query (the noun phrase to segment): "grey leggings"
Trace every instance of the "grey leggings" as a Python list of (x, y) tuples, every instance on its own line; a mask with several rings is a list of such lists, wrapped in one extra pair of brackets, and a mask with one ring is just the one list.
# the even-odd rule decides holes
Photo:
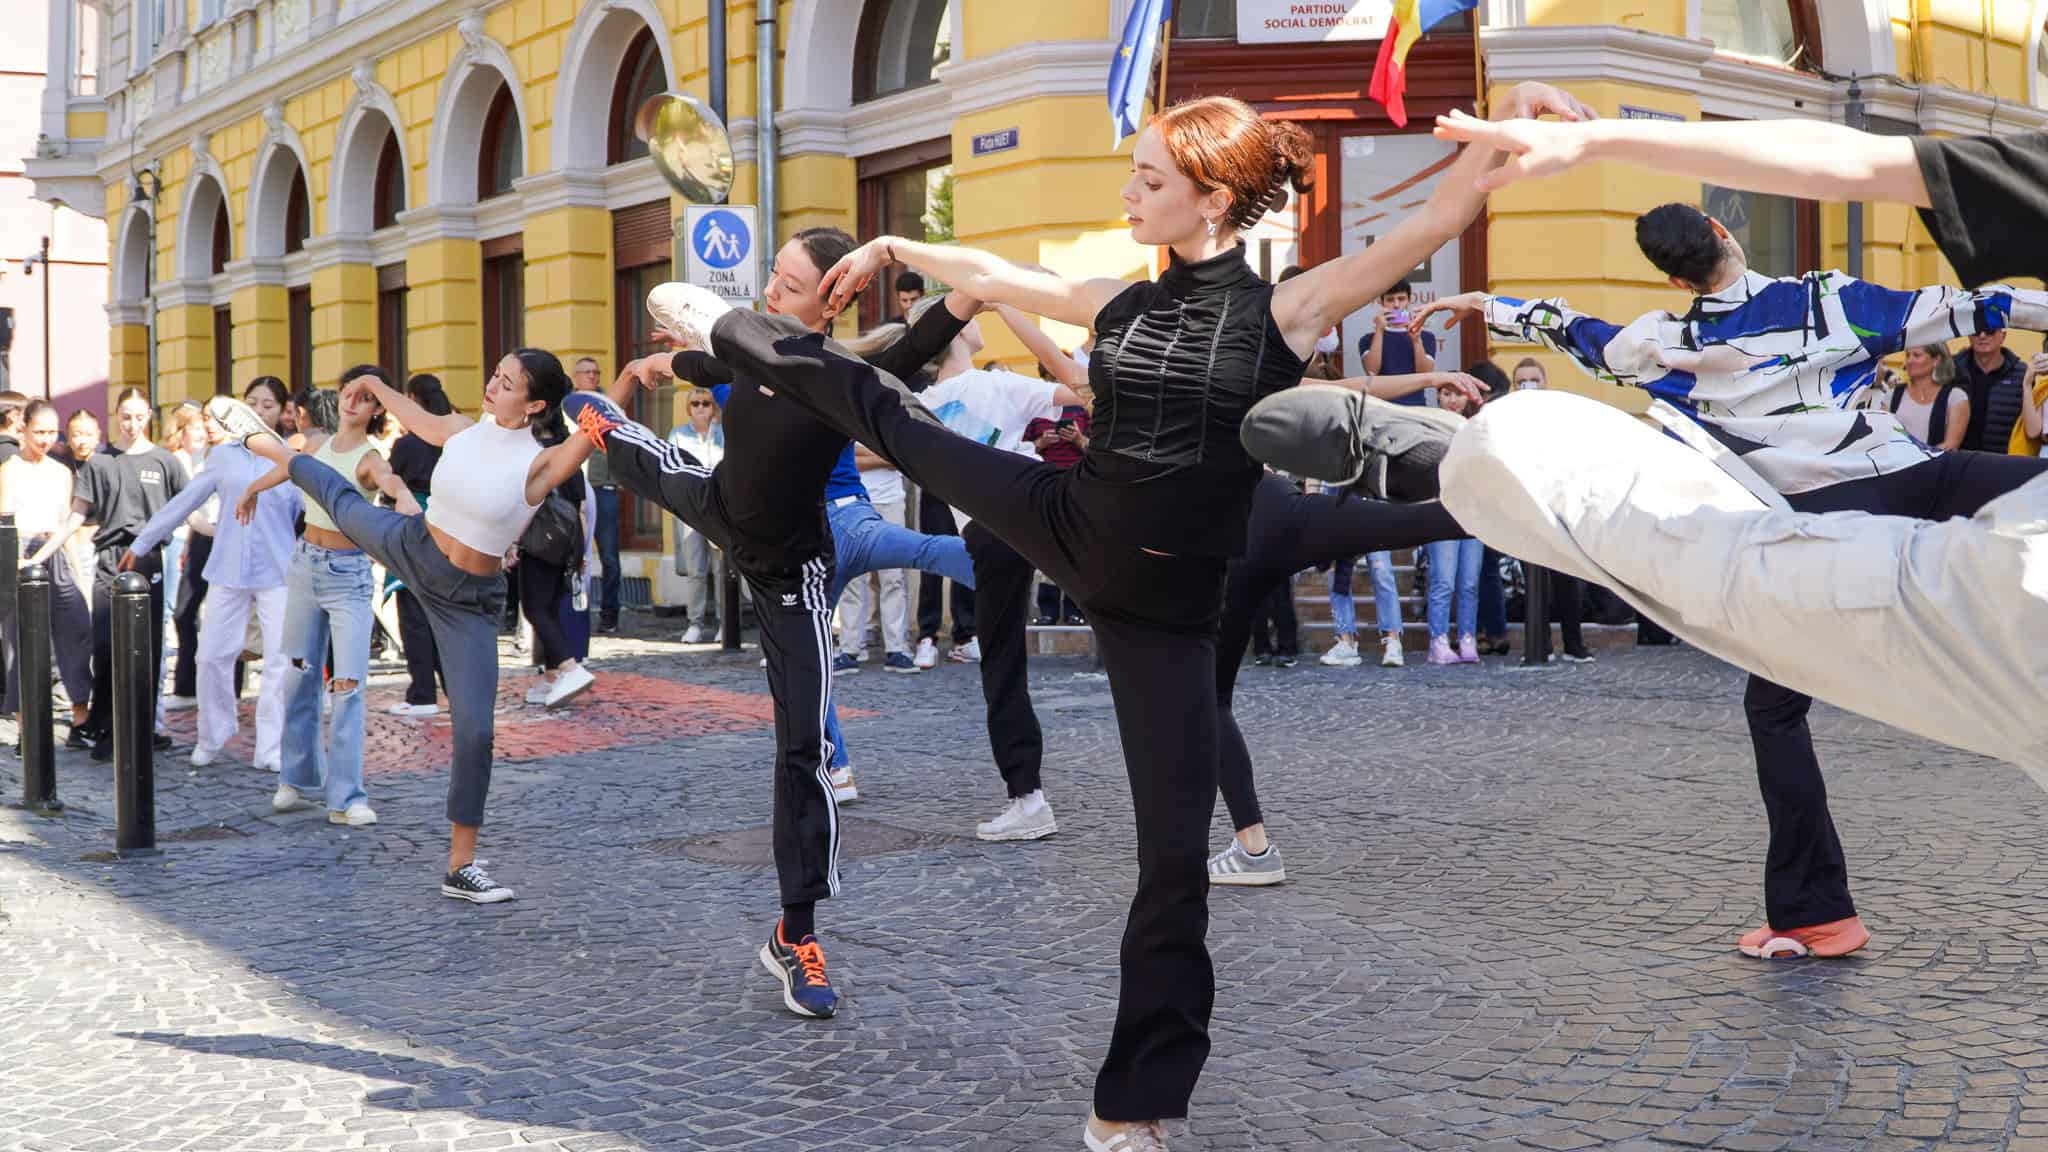
[(503, 575), (478, 576), (452, 565), (428, 531), (424, 516), (407, 516), (370, 504), (341, 474), (303, 453), (290, 461), (290, 479), (327, 512), (344, 535), (400, 578), (425, 610), (435, 639), (450, 706), (454, 748), (446, 816), (456, 825), (481, 826), (493, 760), (495, 699), (498, 685), (497, 624), (506, 596)]

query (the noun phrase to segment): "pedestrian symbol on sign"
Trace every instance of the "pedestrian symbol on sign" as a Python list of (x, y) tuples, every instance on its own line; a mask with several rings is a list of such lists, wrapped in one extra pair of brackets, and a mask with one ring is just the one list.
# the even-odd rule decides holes
[(750, 245), (749, 230), (745, 222), (731, 212), (721, 210), (704, 213), (692, 235), (692, 243), (698, 258), (707, 266), (717, 269), (729, 269), (738, 265), (747, 258)]

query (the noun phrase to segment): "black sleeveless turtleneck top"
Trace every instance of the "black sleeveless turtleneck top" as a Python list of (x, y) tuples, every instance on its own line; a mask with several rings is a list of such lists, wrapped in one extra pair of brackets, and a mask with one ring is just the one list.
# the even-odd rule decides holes
[(1144, 548), (1179, 555), (1222, 557), (1242, 555), (1253, 490), (1262, 470), (1240, 445), (1240, 423), (1254, 402), (1299, 382), (1307, 365), (1287, 345), (1271, 314), (1272, 287), (1248, 267), (1241, 250), (1233, 249), (1203, 262), (1174, 262), (1156, 282), (1133, 284), (1095, 317), (1096, 349), (1089, 361), (1093, 439), (1077, 476), (1089, 498), (1090, 510), (1121, 536)]

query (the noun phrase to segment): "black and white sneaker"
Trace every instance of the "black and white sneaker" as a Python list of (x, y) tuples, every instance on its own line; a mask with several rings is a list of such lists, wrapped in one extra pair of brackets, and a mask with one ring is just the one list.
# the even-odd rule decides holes
[(247, 404), (231, 396), (215, 396), (206, 403), (204, 412), (219, 424), (236, 442), (246, 446), (249, 441), (260, 436), (276, 436), (275, 432), (261, 420)]
[(440, 891), (445, 896), (481, 904), (492, 904), (512, 900), (515, 896), (514, 890), (494, 882), (483, 870), (480, 861), (475, 861), (447, 874)]
[(1268, 397), (1252, 407), (1241, 425), (1241, 443), (1252, 457), (1288, 473), (1346, 486), (1375, 499), (1409, 502), (1436, 499), (1440, 494), (1437, 471), (1463, 418), (1441, 409), (1396, 404), (1333, 385), (1302, 384)]

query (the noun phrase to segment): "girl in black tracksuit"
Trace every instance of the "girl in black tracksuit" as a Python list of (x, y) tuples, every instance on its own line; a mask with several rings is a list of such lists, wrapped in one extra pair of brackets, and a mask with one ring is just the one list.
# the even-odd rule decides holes
[[(1159, 1120), (1184, 1116), (1207, 1051), (1215, 979), (1206, 947), (1206, 835), (1214, 804), (1221, 729), (1214, 679), (1227, 558), (1241, 554), (1259, 468), (1239, 444), (1240, 423), (1255, 401), (1297, 383), (1316, 339), (1464, 227), (1482, 203), (1475, 182), (1491, 154), (1468, 152), (1443, 173), (1428, 206), (1367, 248), (1275, 288), (1249, 269), (1235, 237), (1310, 179), (1312, 151), (1299, 126), (1262, 120), (1242, 102), (1213, 96), (1169, 109), (1139, 138), (1125, 195), (1137, 241), (1170, 247), (1173, 262), (1157, 282), (1067, 281), (969, 249), (880, 238), (827, 274), (825, 288), (841, 303), (893, 259), (959, 287), (960, 291), (1095, 330), (1097, 344), (1088, 369), (1096, 401), (1092, 444), (1081, 465), (1065, 471), (955, 435), (922, 407), (900, 381), (844, 354), (818, 334), (767, 316), (701, 306), (697, 334), (739, 375), (772, 384), (1009, 543), (1085, 608), (1110, 678), (1136, 814), (1139, 874), (1123, 944), (1120, 1004), (1085, 1141), (1100, 1150), (1136, 1128), (1163, 1142)], [(1506, 113), (1567, 99), (1549, 89), (1525, 88), (1500, 104)]]

